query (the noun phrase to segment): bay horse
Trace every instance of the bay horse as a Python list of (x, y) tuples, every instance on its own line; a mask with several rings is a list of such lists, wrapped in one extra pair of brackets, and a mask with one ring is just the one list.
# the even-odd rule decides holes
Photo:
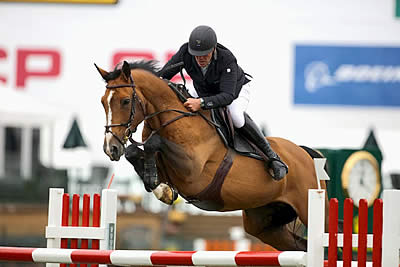
[[(202, 117), (210, 119), (210, 111), (206, 110), (199, 111), (204, 117), (194, 113), (190, 116), (181, 116), (188, 112), (174, 91), (158, 76), (154, 62), (141, 61), (132, 63), (124, 62), (122, 66), (116, 67), (113, 71), (109, 72), (95, 66), (107, 84), (105, 93), (101, 100), (105, 110), (107, 123), (104, 141), (104, 150), (111, 160), (118, 160), (126, 151), (125, 146), (128, 138), (140, 123), (144, 121), (142, 137), (145, 141), (151, 136), (159, 136), (159, 150), (157, 154), (157, 164), (158, 174), (163, 182), (169, 181), (185, 199), (189, 199), (210, 187), (216, 172), (228, 149), (221, 140), (214, 126)], [(308, 204), (308, 189), (318, 188), (313, 159), (312, 151), (304, 149), (290, 141), (279, 137), (267, 137), (273, 149), (289, 167), (289, 173), (280, 181), (274, 181), (264, 166), (263, 161), (241, 155), (236, 153), (231, 167), (219, 189), (218, 195), (222, 204), (214, 210), (225, 211), (242, 210), (244, 228), (247, 233), (280, 250), (307, 250), (307, 241), (294, 234), (288, 224), (299, 218), (302, 223), (307, 226)], [(143, 170), (143, 153), (133, 162), (136, 167)], [(205, 209), (200, 202), (193, 201), (192, 204)], [(326, 188), (325, 182), (321, 180), (321, 188)], [(326, 206), (326, 217), (329, 211)]]

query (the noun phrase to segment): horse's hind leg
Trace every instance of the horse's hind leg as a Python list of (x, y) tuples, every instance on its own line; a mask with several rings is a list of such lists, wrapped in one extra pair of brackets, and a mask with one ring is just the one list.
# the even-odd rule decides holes
[(264, 228), (264, 231), (255, 236), (266, 244), (268, 244), (281, 251), (307, 251), (307, 241), (303, 238), (298, 236), (289, 230), (289, 225), (284, 225), (282, 226), (275, 226), (267, 228)]
[(243, 222), (244, 228), (247, 233), (256, 237), (265, 243), (270, 245), (279, 250), (284, 251), (292, 251), (297, 250), (302, 251), (306, 251), (307, 247), (307, 241), (301, 237), (296, 235), (293, 230), (294, 227), (289, 227), (288, 223), (292, 221), (296, 218), (296, 214), (292, 208), (288, 205), (283, 203), (274, 203), (262, 207), (243, 211)]

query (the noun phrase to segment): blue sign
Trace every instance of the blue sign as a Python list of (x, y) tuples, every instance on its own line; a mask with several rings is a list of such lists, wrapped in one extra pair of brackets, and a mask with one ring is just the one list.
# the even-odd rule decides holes
[(334, 105), (379, 106), (393, 106), (400, 107), (400, 47), (373, 47), (339, 46), (296, 45), (295, 50), (294, 104)]

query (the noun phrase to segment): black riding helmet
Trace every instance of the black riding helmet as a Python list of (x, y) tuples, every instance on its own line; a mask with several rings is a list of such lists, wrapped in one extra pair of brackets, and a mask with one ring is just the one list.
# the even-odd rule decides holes
[(217, 37), (215, 32), (211, 27), (202, 25), (197, 27), (191, 32), (189, 39), (189, 43), (188, 50), (191, 55), (196, 56), (204, 56), (208, 54), (213, 50), (217, 43)]

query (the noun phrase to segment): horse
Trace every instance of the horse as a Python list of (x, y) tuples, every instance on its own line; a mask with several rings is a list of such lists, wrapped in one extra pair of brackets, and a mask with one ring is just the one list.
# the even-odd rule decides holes
[[(244, 231), (279, 250), (307, 250), (307, 241), (294, 233), (291, 223), (298, 219), (307, 227), (308, 203), (308, 189), (318, 189), (318, 181), (316, 175), (313, 158), (318, 157), (314, 150), (305, 149), (286, 139), (278, 137), (267, 137), (273, 149), (288, 166), (289, 172), (281, 181), (275, 181), (267, 171), (263, 161), (248, 157), (237, 153), (233, 153), (233, 161), (224, 181), (218, 185), (213, 182), (214, 176), (230, 149), (223, 143), (214, 126), (209, 122), (210, 110), (201, 110), (196, 113), (188, 113), (177, 95), (164, 80), (157, 76), (158, 69), (152, 61), (125, 62), (109, 72), (95, 65), (98, 71), (106, 83), (106, 89), (101, 101), (105, 110), (107, 123), (104, 140), (104, 151), (112, 161), (117, 160), (126, 152), (126, 143), (139, 124), (145, 121), (142, 133), (143, 143), (137, 142), (134, 148), (154, 137), (158, 135), (157, 171), (161, 181), (171, 184), (186, 200), (198, 195), (205, 190), (217, 191), (217, 205), (210, 209), (201, 206), (201, 199), (190, 203), (206, 210), (229, 211), (242, 210)], [(143, 176), (143, 153), (134, 162)], [(325, 181), (320, 181), (321, 188), (326, 189)], [(328, 215), (328, 208), (326, 204), (326, 218)]]

